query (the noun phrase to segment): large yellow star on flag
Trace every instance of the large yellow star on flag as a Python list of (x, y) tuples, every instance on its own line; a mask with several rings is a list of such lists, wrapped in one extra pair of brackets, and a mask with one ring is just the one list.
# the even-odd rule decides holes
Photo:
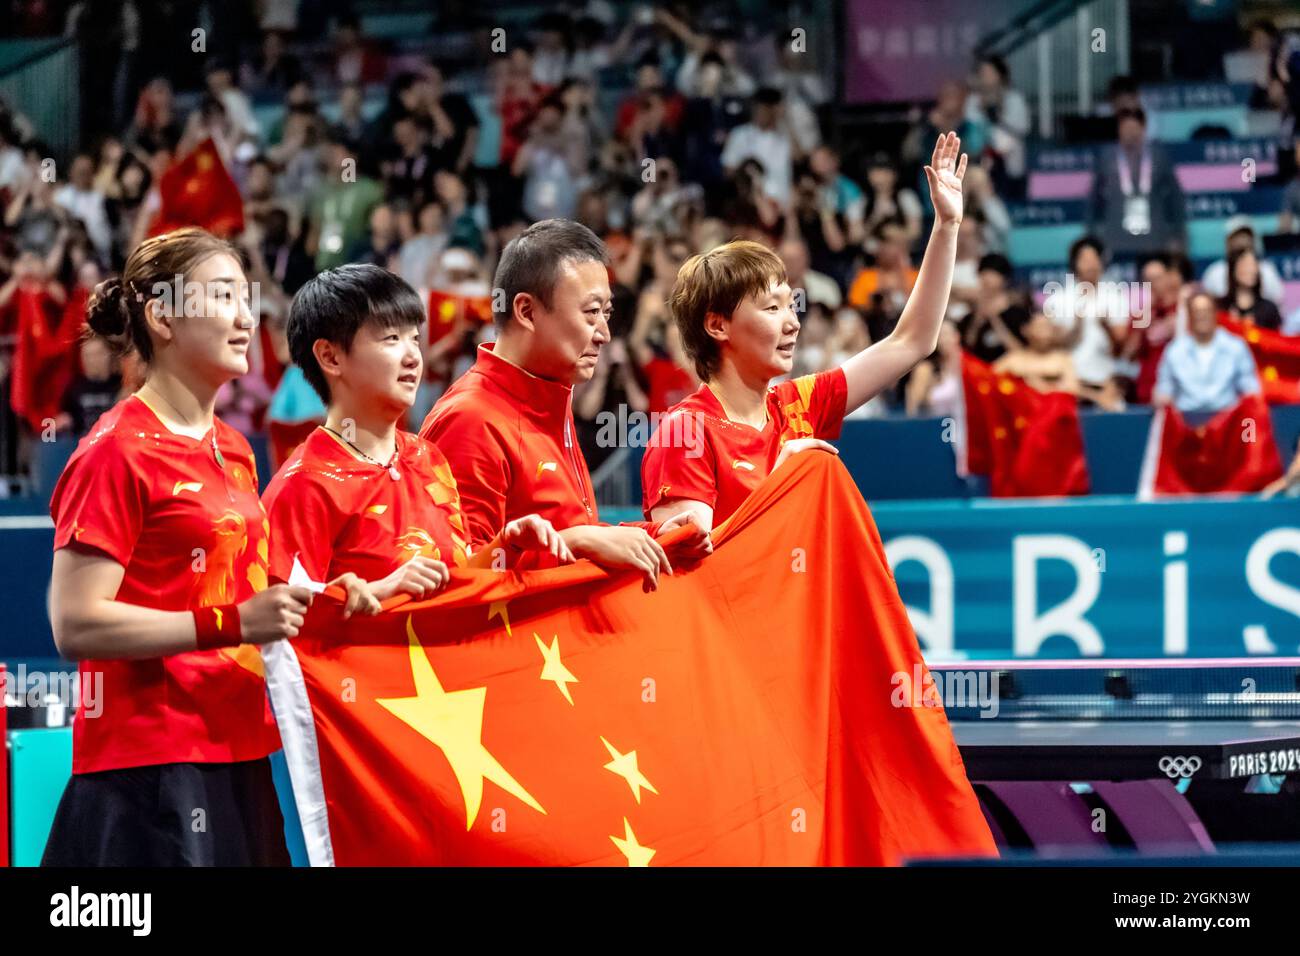
[(535, 631), (534, 637), (538, 647), (544, 657), (544, 665), (539, 679), (553, 681), (568, 702), (574, 705), (567, 683), (581, 682), (563, 664), (558, 646), (558, 636), (554, 636), (549, 648), (542, 640)]
[(632, 750), (625, 754), (621, 753), (602, 736), (601, 740), (613, 758), (610, 763), (605, 764), (604, 768), (624, 778), (633, 792), (636, 802), (641, 803), (640, 791), (643, 787), (658, 795), (657, 789), (653, 786), (639, 769), (636, 751)]
[(623, 839), (611, 835), (610, 839), (627, 859), (629, 867), (647, 867), (656, 850), (640, 845), (635, 836), (626, 817), (624, 819), (625, 835)]
[(406, 625), (415, 695), (407, 698), (377, 699), (378, 703), (442, 750), (459, 784), (466, 805), (467, 830), (471, 829), (481, 806), (484, 779), (490, 780), (529, 806), (544, 814), (545, 810), (502, 766), (484, 747), (481, 738), (486, 686), (448, 692), (444, 690), (418, 638), (408, 614)]

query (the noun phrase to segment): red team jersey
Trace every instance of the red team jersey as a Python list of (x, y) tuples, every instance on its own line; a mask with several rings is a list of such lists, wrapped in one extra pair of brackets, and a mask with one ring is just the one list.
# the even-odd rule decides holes
[(415, 556), (426, 556), (453, 566), (465, 566), (468, 556), (459, 496), (450, 468), (436, 446), (407, 432), (397, 431), (398, 454), (393, 466), (398, 476), (395, 480), (387, 468), (359, 460), (324, 428), (315, 429), (270, 483), (263, 499), (271, 524), (270, 577), (275, 581), (289, 581), (295, 557), (314, 582), (327, 582), (348, 571), (369, 582), (382, 579)]
[(558, 530), (599, 523), (595, 498), (585, 459), (577, 445), (573, 421), (571, 386), (542, 379), (495, 355), (491, 345), (481, 345), (475, 365), (446, 391), (427, 417), (420, 434), (443, 450), (457, 480), (471, 543), (477, 547), (490, 540), (508, 522), (535, 512)]
[[(102, 415), (72, 455), (51, 497), (51, 511), (55, 524), (55, 550), (71, 546), (105, 555), (125, 567), (116, 600), (168, 612), (241, 602), (267, 586), (267, 521), (257, 494), (256, 467), (246, 438), (219, 420), (202, 440), (171, 433), (143, 400), (132, 395)], [(73, 726), (73, 773), (81, 773), (178, 762), (233, 762), (264, 758), (281, 746), (267, 698), (260, 653), (255, 646), (247, 645), (147, 659), (82, 661), (79, 666), (83, 690), (95, 688), (97, 713), (87, 711), (87, 695), (83, 692)], [(215, 460), (214, 438), (224, 460), (224, 468)]]
[(784, 442), (800, 438), (837, 439), (845, 413), (847, 387), (843, 370), (836, 369), (775, 384), (767, 392), (767, 424), (761, 429), (729, 420), (715, 394), (704, 384), (669, 411), (648, 443), (642, 463), (643, 509), (647, 519), (655, 506), (673, 499), (691, 499), (713, 507), (715, 526), (726, 520), (771, 472)]

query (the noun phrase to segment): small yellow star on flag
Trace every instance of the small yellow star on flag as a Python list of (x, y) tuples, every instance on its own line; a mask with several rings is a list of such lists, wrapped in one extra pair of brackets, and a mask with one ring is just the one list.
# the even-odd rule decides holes
[(487, 615), (489, 622), (495, 617), (500, 616), (504, 627), (508, 636), (513, 637), (512, 633), (508, 609), (508, 601), (501, 600), (490, 602)]
[(639, 844), (626, 817), (624, 819), (625, 835), (623, 839), (611, 835), (610, 839), (627, 859), (629, 867), (647, 867), (652, 857), (656, 854), (656, 850)]
[(529, 806), (544, 814), (545, 810), (504, 768), (481, 742), (486, 687), (471, 688), (448, 692), (444, 690), (408, 616), (406, 624), (415, 694), (411, 697), (376, 700), (379, 704), (442, 750), (460, 787), (466, 807), (467, 831), (472, 828), (481, 805), (484, 780), (490, 780)]
[(621, 753), (602, 736), (601, 741), (614, 759), (609, 763), (605, 764), (604, 768), (624, 778), (631, 789), (637, 802), (641, 802), (640, 791), (643, 786), (652, 793), (659, 794), (657, 790), (641, 772), (638, 767), (636, 751), (632, 750), (625, 754)]
[(535, 631), (534, 637), (538, 647), (544, 657), (544, 665), (539, 679), (553, 681), (568, 702), (573, 706), (574, 702), (566, 684), (580, 682), (563, 664), (558, 646), (558, 636), (554, 636), (549, 648)]

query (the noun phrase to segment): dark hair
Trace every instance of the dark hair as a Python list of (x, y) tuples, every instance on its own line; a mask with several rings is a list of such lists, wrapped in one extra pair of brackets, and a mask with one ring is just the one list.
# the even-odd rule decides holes
[(995, 253), (988, 253), (979, 260), (977, 272), (992, 271), (997, 272), (1009, 281), (1014, 271), (1010, 262), (1005, 256)]
[(105, 279), (96, 286), (87, 302), (87, 325), (92, 333), (106, 340), (113, 351), (120, 355), (134, 350), (146, 364), (153, 358), (152, 345), (145, 316), (146, 305), (150, 299), (172, 294), (176, 276), (184, 276), (212, 255), (225, 253), (242, 263), (242, 257), (233, 245), (198, 227), (186, 227), (144, 240), (127, 258), (121, 276)]
[(313, 388), (327, 405), (330, 400), (328, 384), (313, 351), (314, 342), (323, 338), (349, 351), (359, 329), (369, 323), (385, 328), (406, 328), (422, 324), (426, 316), (424, 304), (413, 288), (401, 278), (374, 264), (346, 264), (318, 274), (306, 282), (293, 297), (287, 322), (287, 336), (291, 356)]
[(777, 89), (773, 87), (760, 87), (754, 95), (754, 105), (773, 106), (779, 105), (782, 101), (782, 93)]
[(1138, 85), (1134, 77), (1128, 74), (1117, 74), (1111, 78), (1107, 86), (1107, 99), (1112, 99), (1121, 94), (1137, 93), (1139, 89)]
[(787, 279), (784, 263), (774, 252), (761, 244), (750, 240), (734, 240), (702, 254), (692, 256), (681, 265), (668, 301), (669, 310), (680, 332), (683, 348), (701, 380), (707, 380), (718, 371), (721, 363), (721, 347), (707, 332), (706, 323), (710, 313), (729, 319), (746, 296), (757, 296), (767, 292), (773, 281), (784, 283)]
[(1236, 268), (1238, 263), (1244, 256), (1249, 255), (1255, 258), (1257, 263), (1257, 275), (1255, 285), (1247, 287), (1257, 301), (1263, 298), (1261, 290), (1263, 278), (1262, 269), (1258, 268), (1259, 264), (1259, 258), (1253, 246), (1245, 246), (1233, 251), (1227, 261), (1227, 288), (1226, 299), (1230, 302), (1234, 300), (1238, 291), (1242, 288), (1238, 283), (1236, 276)]
[(1115, 116), (1117, 125), (1125, 119), (1133, 119), (1145, 126), (1147, 121), (1145, 111), (1140, 107), (1130, 107), (1116, 111)]
[(1078, 257), (1084, 249), (1091, 248), (1097, 255), (1104, 265), (1105, 261), (1105, 249), (1100, 240), (1091, 236), (1084, 236), (1072, 242), (1068, 254), (1068, 266), (1073, 271), (1077, 262)]
[(1005, 59), (997, 55), (985, 55), (980, 58), (979, 63), (981, 65), (986, 64), (992, 67), (999, 75), (1004, 83), (1009, 82), (1009, 69)]
[(595, 261), (609, 266), (609, 255), (603, 242), (585, 225), (566, 219), (548, 219), (534, 223), (509, 242), (503, 250), (495, 272), (493, 286), (504, 293), (501, 299), (503, 311), (493, 313), (498, 327), (503, 327), (513, 313), (513, 304), (517, 296), (525, 293), (533, 296), (548, 307), (563, 263)]

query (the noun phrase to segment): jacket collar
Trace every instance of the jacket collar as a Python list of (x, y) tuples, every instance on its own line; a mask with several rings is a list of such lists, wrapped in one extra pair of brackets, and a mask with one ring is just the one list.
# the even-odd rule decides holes
[(573, 386), (541, 378), (495, 354), (494, 343), (486, 343), (479, 346), (474, 370), (508, 394), (517, 404), (522, 414), (543, 421), (561, 422), (568, 417)]

